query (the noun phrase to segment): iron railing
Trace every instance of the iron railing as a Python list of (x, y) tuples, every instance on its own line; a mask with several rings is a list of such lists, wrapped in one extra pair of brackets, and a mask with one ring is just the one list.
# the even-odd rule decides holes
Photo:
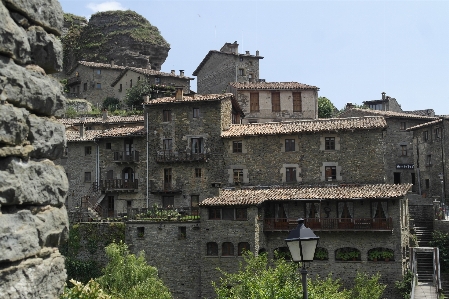
[(169, 151), (158, 151), (156, 157), (156, 162), (162, 163), (185, 162), (194, 162), (192, 161), (201, 162), (207, 162), (207, 161), (210, 156), (208, 153), (195, 153), (176, 151), (171, 151), (167, 150)]
[(98, 188), (103, 191), (128, 191), (133, 190), (133, 191), (138, 189), (138, 181), (137, 179), (133, 180), (121, 179), (111, 179), (107, 180), (100, 180)]
[(113, 161), (116, 162), (139, 162), (139, 151), (115, 151), (114, 154)]

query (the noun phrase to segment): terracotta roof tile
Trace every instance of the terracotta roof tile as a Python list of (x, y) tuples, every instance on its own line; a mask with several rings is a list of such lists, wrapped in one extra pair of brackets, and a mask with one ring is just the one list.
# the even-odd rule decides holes
[(86, 130), (84, 133), (84, 138), (80, 138), (80, 136), (79, 131), (66, 131), (66, 137), (68, 142), (73, 142), (78, 141), (82, 142), (83, 141), (94, 141), (102, 132), (102, 130)]
[(395, 185), (391, 184), (378, 184), (374, 185), (347, 186), (325, 187), (313, 187), (291, 188), (255, 189), (229, 190), (222, 190), (219, 196), (205, 199), (200, 204), (200, 206), (221, 206), (244, 205), (259, 205), (266, 201), (278, 201), (331, 200), (344, 200), (374, 199), (397, 198), (405, 196), (412, 185), (408, 184)]
[(331, 119), (305, 120), (290, 122), (264, 123), (241, 124), (235, 125), (231, 125), (230, 129), (222, 132), (221, 136), (225, 138), (259, 135), (270, 135), (303, 133), (307, 133), (325, 131), (361, 130), (384, 128), (387, 126), (384, 118), (376, 116), (369, 116), (367, 117), (335, 118)]
[(193, 73), (194, 77), (198, 75), (198, 73), (206, 63), (213, 54), (227, 55), (231, 55), (241, 57), (239, 56), (248, 57), (252, 57), (260, 59), (262, 59), (265, 57), (255, 55), (243, 54), (242, 53), (238, 54), (223, 52), (216, 50), (210, 50), (203, 59), (202, 61)]
[(429, 122), (417, 125), (406, 129), (406, 131), (411, 131), (421, 128), (434, 125), (440, 123), (444, 122), (443, 121), (442, 119), (439, 119)]
[(92, 141), (96, 139), (105, 138), (119, 137), (123, 137), (134, 136), (132, 137), (144, 136), (145, 131), (143, 126), (138, 126), (134, 127), (118, 127), (106, 130), (85, 130), (84, 134), (84, 138), (80, 138), (79, 131), (66, 131), (67, 142), (68, 141), (72, 142), (77, 141)]
[(390, 111), (386, 111), (367, 109), (356, 108), (352, 108), (350, 109), (345, 111), (340, 114), (344, 117), (346, 113), (350, 113), (351, 111), (355, 111), (361, 113), (365, 115), (378, 115), (386, 117), (395, 117), (405, 118), (426, 119), (436, 119), (436, 117), (418, 115), (414, 114), (406, 113), (402, 113)]
[(62, 123), (67, 126), (81, 124), (102, 124), (107, 123), (111, 124), (115, 123), (119, 124), (120, 123), (135, 123), (135, 122), (139, 123), (139, 122), (143, 123), (144, 119), (144, 115), (135, 115), (131, 116), (108, 116), (107, 120), (104, 120), (103, 117), (85, 117), (69, 119), (67, 118), (58, 119), (58, 121)]
[(240, 90), (299, 90), (297, 89), (304, 90), (308, 90), (310, 89), (319, 90), (319, 88), (315, 86), (305, 84), (296, 82), (230, 82), (230, 86)]
[(200, 95), (196, 95), (192, 97), (188, 96), (182, 96), (184, 97), (180, 100), (176, 100), (176, 98), (174, 97), (168, 97), (153, 99), (149, 101), (144, 103), (144, 105), (154, 105), (170, 103), (196, 102), (203, 101), (217, 101), (230, 98), (232, 99), (233, 95), (232, 93), (225, 93), (223, 94), (214, 94)]

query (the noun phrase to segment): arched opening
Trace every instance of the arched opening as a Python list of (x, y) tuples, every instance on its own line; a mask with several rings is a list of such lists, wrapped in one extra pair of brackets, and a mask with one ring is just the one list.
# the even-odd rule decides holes
[(355, 248), (347, 247), (343, 247), (345, 248), (340, 248), (335, 251), (335, 259), (338, 261), (361, 261), (361, 254), (359, 250)]
[(376, 247), (378, 248), (373, 248), (368, 251), (368, 261), (374, 261), (372, 262), (381, 261), (394, 261), (394, 251), (390, 249), (381, 247)]

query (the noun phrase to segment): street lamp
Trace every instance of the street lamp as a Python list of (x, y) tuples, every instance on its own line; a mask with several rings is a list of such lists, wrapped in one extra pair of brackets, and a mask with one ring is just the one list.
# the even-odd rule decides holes
[(314, 234), (310, 228), (305, 227), (304, 223), (304, 219), (300, 218), (298, 220), (298, 226), (294, 230), (290, 231), (288, 236), (285, 240), (287, 244), (291, 254), (293, 261), (297, 263), (301, 262), (302, 267), (301, 270), (302, 277), (303, 297), (304, 299), (308, 299), (307, 286), (307, 271), (305, 267), (305, 262), (309, 262), (313, 261), (313, 260), (319, 237)]

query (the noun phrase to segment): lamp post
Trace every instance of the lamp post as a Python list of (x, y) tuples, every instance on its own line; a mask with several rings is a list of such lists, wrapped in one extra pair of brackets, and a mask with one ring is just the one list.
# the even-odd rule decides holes
[(309, 262), (313, 261), (313, 260), (319, 237), (314, 234), (310, 228), (305, 227), (304, 223), (304, 219), (300, 218), (298, 220), (298, 226), (294, 230), (290, 231), (288, 236), (285, 240), (287, 244), (292, 257), (293, 261), (297, 263), (301, 262), (302, 267), (301, 270), (302, 279), (303, 295), (303, 299), (308, 299), (307, 286), (307, 271), (305, 267), (305, 262)]

